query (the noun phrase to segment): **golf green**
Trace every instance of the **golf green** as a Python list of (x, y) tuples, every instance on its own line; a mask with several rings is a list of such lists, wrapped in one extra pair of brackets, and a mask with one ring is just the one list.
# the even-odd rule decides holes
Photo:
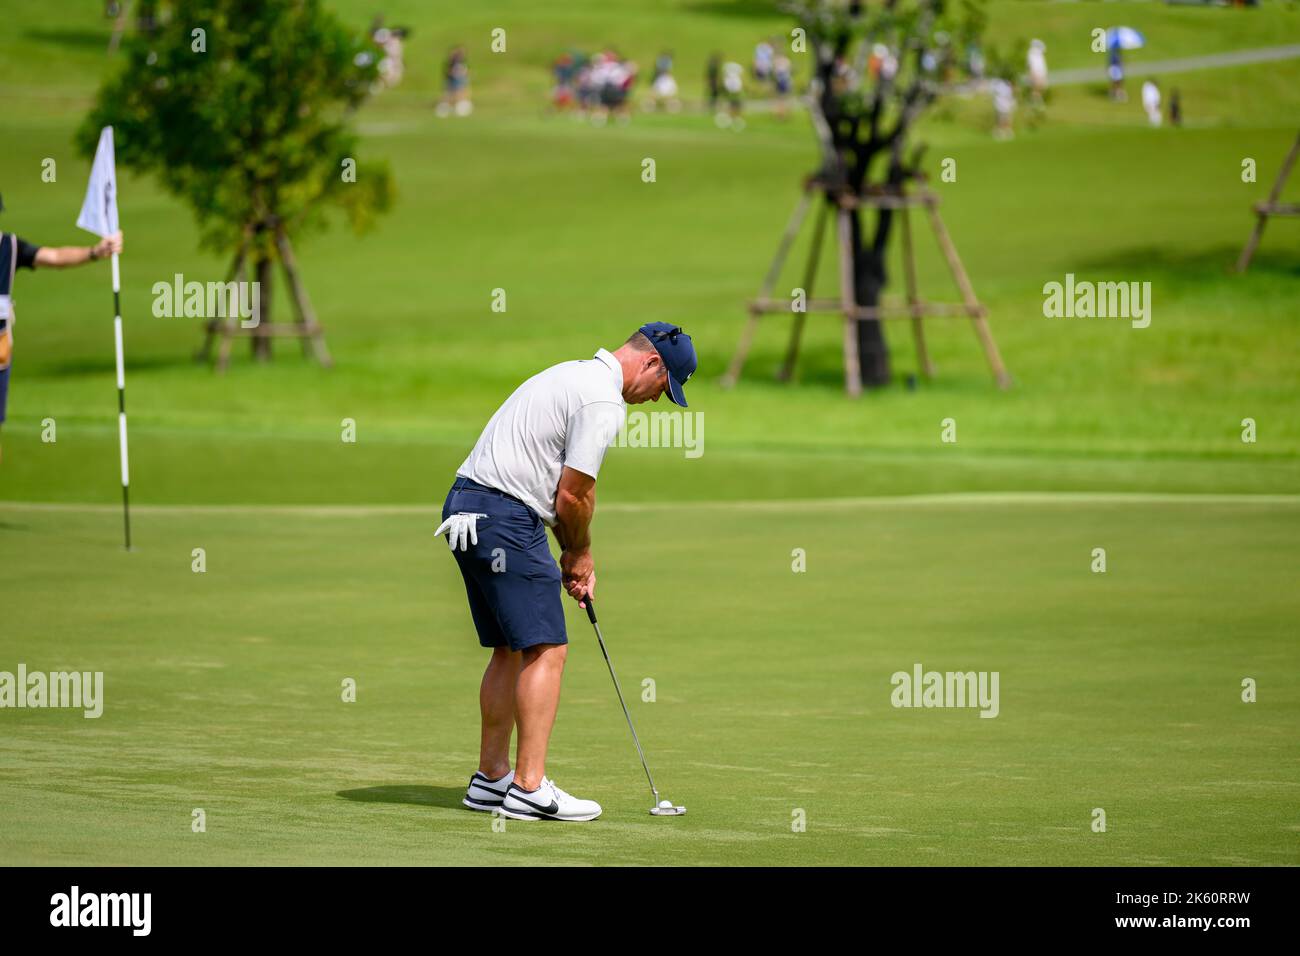
[[(1296, 862), (1300, 653), (1292, 637), (1300, 602), (1292, 583), (1300, 498), (990, 496), (603, 507), (596, 530), (602, 628), (662, 794), (690, 810), (683, 818), (651, 818), (651, 797), (588, 622), (569, 602), (570, 656), (548, 770), (566, 790), (601, 801), (605, 815), (590, 825), (499, 823), (458, 805), (477, 760), (477, 680), (484, 661), (432, 508), (147, 508), (136, 513), (137, 552), (123, 553), (113, 508), (6, 506), (0, 516), (24, 559), (8, 569), (0, 669), (103, 671), (103, 716), (62, 709), (6, 711), (0, 858), (9, 863), (174, 864), (504, 864), (1283, 864)], [(977, 708), (894, 708), (891, 674), (924, 670), (998, 673), (998, 714), (986, 720)], [(1093, 548), (1106, 549), (1106, 572), (1094, 573)], [(1257, 683), (1257, 701), (1243, 702), (1243, 679)], [(193, 810), (204, 810), (206, 832), (192, 832)], [(204, 548), (205, 572), (193, 572), (193, 549)], [(355, 703), (342, 700), (346, 678), (356, 682)], [(1095, 809), (1105, 811), (1106, 832), (1093, 832)]]

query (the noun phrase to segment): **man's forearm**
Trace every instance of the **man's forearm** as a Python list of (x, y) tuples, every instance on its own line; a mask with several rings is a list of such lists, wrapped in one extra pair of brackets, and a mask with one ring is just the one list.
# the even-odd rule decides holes
[(41, 246), (36, 252), (34, 264), (39, 267), (56, 268), (75, 267), (89, 262), (108, 258), (123, 251), (123, 234), (118, 231), (89, 247), (75, 246)]
[(41, 247), (36, 256), (36, 265), (51, 268), (62, 268), (80, 265), (93, 260), (95, 256), (94, 247), (70, 246), (62, 247)]
[(584, 552), (590, 549), (590, 525), (594, 510), (594, 496), (579, 498), (561, 492), (556, 499), (557, 520), (554, 529), (557, 539), (563, 550), (573, 552)]

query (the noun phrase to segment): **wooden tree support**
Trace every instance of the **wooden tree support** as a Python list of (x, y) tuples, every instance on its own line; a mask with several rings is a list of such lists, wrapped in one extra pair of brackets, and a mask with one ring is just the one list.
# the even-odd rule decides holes
[[(208, 319), (205, 324), (205, 339), (196, 356), (197, 361), (209, 361), (214, 341), (219, 342), (215, 370), (223, 373), (229, 364), (234, 338), (247, 337), (257, 341), (281, 337), (301, 339), (304, 355), (313, 355), (322, 367), (332, 367), (332, 360), (325, 343), (323, 327), (317, 321), (305, 287), (301, 281), (291, 243), (283, 225), (277, 224), (272, 228), (282, 270), (287, 280), (297, 319), (292, 323), (263, 322), (261, 294), (252, 301), (252, 327), (243, 327), (235, 297), (227, 306), (224, 317)], [(247, 260), (252, 240), (251, 230), (245, 230), (244, 238), (235, 255), (225, 281), (243, 284), (248, 276)]]
[[(838, 194), (833, 205), (828, 198), (819, 203), (802, 287), (807, 298), (801, 311), (788, 299), (772, 299), (773, 290), (809, 208), (826, 186), (810, 177), (781, 238), (757, 298), (748, 302), (749, 319), (721, 382), (723, 387), (733, 387), (738, 380), (763, 315), (794, 312), (794, 318), (785, 358), (776, 376), (781, 382), (792, 379), (807, 314), (838, 313), (843, 318), (843, 345), (846, 393), (856, 398), (862, 389), (856, 322), (860, 320), (877, 321), (910, 318), (921, 374), (933, 378), (934, 370), (924, 338), (923, 317), (969, 317), (999, 388), (1008, 388), (1011, 382), (987, 322), (987, 312), (979, 302), (938, 210), (938, 197), (923, 187), (915, 192), (874, 187), (861, 194)], [(856, 208), (890, 209), (899, 211), (906, 296), (906, 305), (860, 306), (855, 302), (851, 213)], [(917, 286), (909, 209), (923, 207), (963, 300), (960, 304), (929, 302), (921, 298)], [(839, 264), (840, 290), (838, 299), (814, 298), (813, 291), (829, 210), (834, 210)]]
[(1260, 241), (1269, 216), (1290, 217), (1300, 216), (1300, 203), (1279, 203), (1279, 198), (1300, 151), (1300, 135), (1298, 135), (1283, 163), (1267, 201), (1254, 204), (1253, 208), (1257, 217), (1256, 223), (1251, 235), (1237, 262), (1236, 271), (1240, 273), (1246, 271)]

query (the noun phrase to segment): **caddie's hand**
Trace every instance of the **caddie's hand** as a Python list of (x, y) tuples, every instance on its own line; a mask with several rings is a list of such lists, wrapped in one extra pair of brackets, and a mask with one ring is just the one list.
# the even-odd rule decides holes
[(454, 551), (458, 548), (463, 551), (469, 550), (467, 542), (477, 545), (478, 541), (476, 524), (478, 519), (488, 517), (484, 513), (454, 513), (435, 530), (436, 535), (447, 534), (449, 548)]
[(595, 585), (594, 563), (589, 549), (580, 552), (566, 551), (562, 553), (560, 563), (564, 588), (571, 597), (580, 602), (584, 593), (594, 593)]
[(94, 247), (96, 259), (106, 258), (114, 254), (120, 254), (124, 248), (123, 238), (123, 234), (120, 230), (109, 236), (102, 238)]

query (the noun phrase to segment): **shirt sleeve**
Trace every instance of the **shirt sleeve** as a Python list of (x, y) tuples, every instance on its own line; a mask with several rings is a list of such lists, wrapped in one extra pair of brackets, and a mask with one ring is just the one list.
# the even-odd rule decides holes
[(597, 477), (607, 449), (615, 439), (624, 422), (624, 410), (622, 406), (611, 402), (595, 402), (584, 406), (574, 413), (568, 424), (566, 439), (564, 464), (593, 478)]
[(36, 255), (41, 247), (29, 243), (20, 238), (16, 237), (17, 241), (17, 260), (16, 264), (18, 268), (34, 269)]

